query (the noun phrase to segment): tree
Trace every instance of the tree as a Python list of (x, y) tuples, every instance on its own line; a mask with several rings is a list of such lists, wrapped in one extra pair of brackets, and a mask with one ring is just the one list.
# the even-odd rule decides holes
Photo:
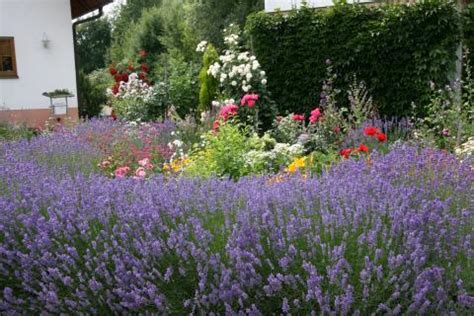
[(222, 34), (222, 30), (227, 27), (230, 23), (235, 23), (242, 26), (245, 22), (247, 17), (250, 13), (264, 9), (264, 0), (201, 0), (199, 1), (193, 1), (191, 19), (190, 23), (196, 31), (199, 38), (199, 40), (206, 40), (214, 44), (219, 48), (223, 46)]
[(97, 69), (106, 67), (107, 59), (106, 55), (111, 43), (111, 26), (107, 18), (102, 18), (79, 25), (77, 29), (76, 43), (78, 64), (80, 70), (87, 74)]

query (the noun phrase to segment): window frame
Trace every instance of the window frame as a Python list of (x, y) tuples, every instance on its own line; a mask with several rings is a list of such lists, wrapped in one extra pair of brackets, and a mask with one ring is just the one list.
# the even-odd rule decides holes
[(12, 58), (12, 64), (13, 70), (11, 71), (4, 71), (0, 70), (0, 79), (18, 79), (18, 71), (16, 62), (16, 58), (15, 45), (14, 37), (10, 36), (0, 36), (0, 41), (8, 41), (10, 42)]

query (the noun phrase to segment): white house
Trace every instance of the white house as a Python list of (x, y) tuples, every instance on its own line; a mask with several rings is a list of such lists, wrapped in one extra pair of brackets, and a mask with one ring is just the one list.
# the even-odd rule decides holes
[[(64, 117), (78, 118), (77, 97), (68, 98), (67, 114), (64, 107), (51, 107), (51, 100), (41, 94), (59, 89), (66, 89), (77, 96), (72, 20), (97, 9), (113, 0), (0, 0), (0, 120), (4, 120), (24, 122), (31, 126), (41, 126), (50, 118), (60, 119)], [(66, 103), (64, 98), (55, 100), (53, 104), (59, 105), (58, 102)]]
[[(306, 2), (307, 6), (313, 8), (320, 8), (332, 6), (334, 4), (333, 0), (275, 0), (265, 0), (265, 12), (285, 11), (289, 11), (293, 9), (297, 9), (301, 7), (304, 2)], [(374, 0), (347, 0), (347, 3), (367, 3), (374, 2)]]

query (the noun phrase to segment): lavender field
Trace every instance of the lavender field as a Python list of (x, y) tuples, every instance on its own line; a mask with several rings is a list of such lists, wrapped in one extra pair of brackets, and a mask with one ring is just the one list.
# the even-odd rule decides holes
[(250, 176), (234, 181), (223, 178), (176, 177), (157, 174), (146, 179), (108, 177), (96, 165), (100, 160), (98, 145), (78, 136), (88, 134), (83, 129), (81, 133), (57, 133), (37, 137), (32, 140), (3, 144), (0, 150), (0, 312), (6, 315), (35, 314), (154, 314), (269, 315), (273, 314), (320, 315), (400, 315), (404, 314), (437, 315), (469, 315), (474, 311), (473, 220), (473, 187), (474, 173), (470, 160), (461, 161), (445, 151), (400, 144), (385, 155), (374, 153), (370, 160), (346, 159), (319, 175), (304, 177), (298, 174)]

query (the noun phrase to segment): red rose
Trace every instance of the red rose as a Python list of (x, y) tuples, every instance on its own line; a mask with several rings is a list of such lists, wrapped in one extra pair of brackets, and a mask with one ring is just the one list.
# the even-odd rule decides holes
[(347, 148), (349, 149), (344, 149), (340, 151), (340, 155), (344, 157), (346, 159), (348, 159), (353, 150), (354, 149)]
[(109, 70), (110, 74), (113, 76), (114, 76), (118, 73), (116, 69), (113, 67), (112, 66)]
[(361, 152), (368, 152), (369, 150), (369, 148), (364, 144), (360, 144), (359, 148), (357, 149)]
[(292, 116), (292, 120), (295, 121), (304, 121), (305, 119), (304, 115), (298, 114), (293, 114)]
[(380, 132), (380, 134), (379, 132), (376, 136), (379, 142), (384, 142), (388, 139), (387, 138), (386, 134)]
[(147, 64), (143, 63), (141, 65), (141, 70), (146, 73), (150, 72), (149, 71), (149, 66), (148, 68)]
[(112, 93), (115, 95), (119, 93), (119, 88), (118, 84), (115, 84), (112, 89)]
[(141, 72), (139, 73), (139, 77), (141, 80), (145, 80), (146, 78), (146, 77), (145, 73)]
[(127, 73), (123, 73), (125, 74), (122, 74), (122, 80), (120, 81), (127, 82), (128, 82), (129, 78), (129, 75)]
[(116, 83), (120, 83), (121, 80), (122, 82), (122, 75), (118, 74), (117, 73), (114, 77), (114, 79)]
[(366, 127), (364, 130), (364, 134), (367, 136), (374, 136), (379, 133), (381, 132), (378, 128), (372, 127)]

